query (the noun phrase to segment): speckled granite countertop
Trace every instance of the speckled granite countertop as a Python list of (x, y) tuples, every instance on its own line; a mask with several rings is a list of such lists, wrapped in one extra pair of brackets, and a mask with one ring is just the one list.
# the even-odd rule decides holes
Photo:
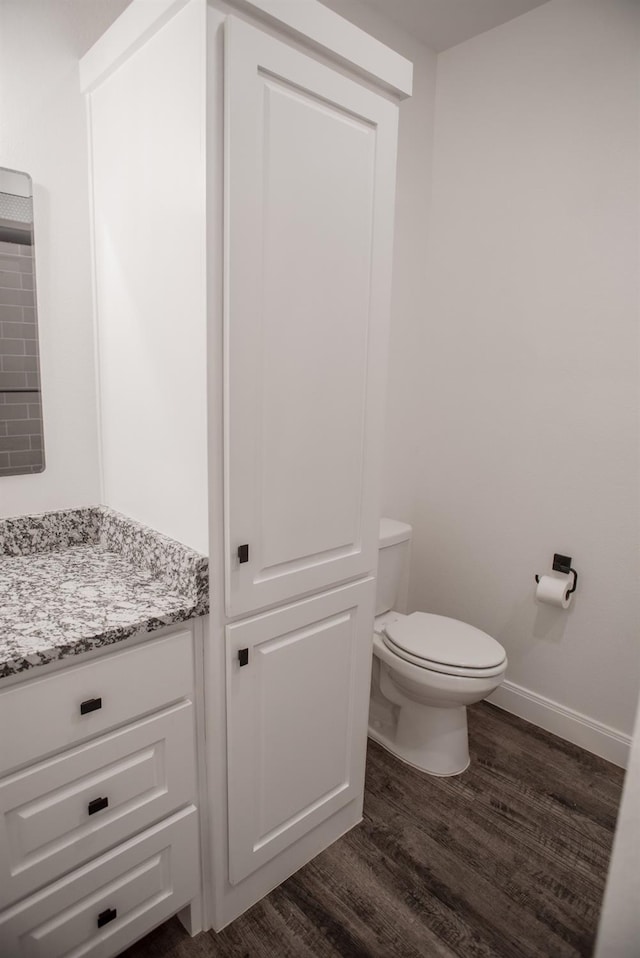
[(140, 631), (150, 631), (204, 614), (208, 611), (208, 560), (198, 553), (104, 506), (0, 520), (0, 679), (102, 646), (118, 642)]

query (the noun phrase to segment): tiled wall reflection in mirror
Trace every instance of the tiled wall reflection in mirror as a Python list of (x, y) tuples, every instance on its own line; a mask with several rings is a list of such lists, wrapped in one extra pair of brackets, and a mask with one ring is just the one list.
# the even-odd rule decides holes
[(0, 168), (0, 477), (42, 472), (45, 467), (38, 339), (32, 182), (28, 174)]

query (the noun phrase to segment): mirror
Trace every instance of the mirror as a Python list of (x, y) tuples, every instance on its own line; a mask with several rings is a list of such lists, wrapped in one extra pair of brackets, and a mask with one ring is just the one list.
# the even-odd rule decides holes
[(33, 198), (32, 179), (27, 173), (0, 168), (0, 477), (42, 472), (45, 466), (44, 455), (35, 276)]

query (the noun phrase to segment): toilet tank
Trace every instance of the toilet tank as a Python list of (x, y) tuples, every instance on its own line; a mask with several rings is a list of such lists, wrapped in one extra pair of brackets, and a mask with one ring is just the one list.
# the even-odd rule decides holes
[(380, 615), (392, 609), (398, 610), (398, 603), (406, 589), (408, 578), (409, 553), (412, 528), (409, 524), (383, 517), (380, 521), (378, 566), (376, 592), (376, 603), (375, 616)]

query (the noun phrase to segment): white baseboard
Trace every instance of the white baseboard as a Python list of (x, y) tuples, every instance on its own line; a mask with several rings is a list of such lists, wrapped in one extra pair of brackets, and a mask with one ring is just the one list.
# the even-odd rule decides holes
[(591, 752), (618, 766), (626, 768), (630, 750), (631, 736), (596, 721), (583, 714), (569, 708), (507, 680), (486, 700), (490, 703)]

